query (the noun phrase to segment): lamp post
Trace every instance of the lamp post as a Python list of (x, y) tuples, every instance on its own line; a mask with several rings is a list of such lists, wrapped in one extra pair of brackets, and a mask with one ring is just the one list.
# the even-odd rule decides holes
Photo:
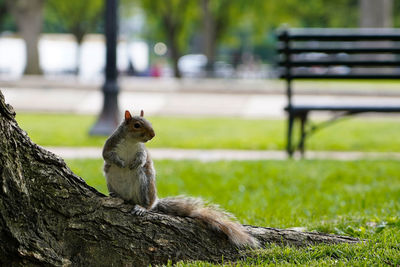
[(102, 110), (96, 123), (90, 131), (90, 135), (110, 135), (118, 125), (120, 121), (120, 115), (118, 105), (118, 98), (119, 88), (117, 80), (118, 74), (116, 64), (117, 39), (118, 35), (118, 17), (117, 13), (118, 5), (118, 0), (105, 0), (105, 27), (106, 49), (105, 83), (102, 88), (103, 96), (103, 105)]

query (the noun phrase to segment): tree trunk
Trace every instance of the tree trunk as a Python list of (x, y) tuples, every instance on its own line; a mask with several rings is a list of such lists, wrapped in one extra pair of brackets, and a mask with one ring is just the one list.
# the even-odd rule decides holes
[(169, 42), (170, 46), (170, 54), (172, 62), (174, 73), (175, 78), (181, 78), (182, 76), (181, 72), (179, 68), (178, 63), (180, 56), (177, 45), (175, 45), (173, 44), (174, 40), (170, 40)]
[(77, 76), (79, 76), (80, 71), (81, 55), (81, 43), (78, 42), (77, 44), (76, 53), (75, 58), (76, 56), (76, 63), (74, 73)]
[(206, 68), (207, 76), (212, 77), (214, 76), (214, 68), (216, 49), (216, 34), (215, 29), (216, 31), (215, 19), (210, 9), (210, 0), (201, 0), (201, 5), (203, 16), (203, 51), (207, 58), (207, 63)]
[(175, 78), (181, 78), (182, 76), (181, 72), (178, 65), (179, 57), (180, 59), (181, 54), (179, 50), (178, 33), (177, 29), (176, 31), (176, 26), (169, 14), (166, 14), (163, 18), (164, 25), (167, 35), (167, 40), (169, 47), (169, 53), (172, 61), (174, 73)]
[[(393, 0), (360, 0), (359, 5), (360, 17), (359, 24), (361, 28), (380, 28), (393, 27)], [(356, 67), (358, 68), (353, 68), (355, 73), (369, 73), (374, 74), (378, 73), (383, 74), (394, 74), (396, 70), (392, 69), (390, 70), (382, 68), (378, 68)], [(393, 55), (386, 54), (376, 55), (365, 55), (360, 55), (355, 59), (364, 60), (373, 60), (388, 61), (396, 59)], [(385, 48), (389, 48), (393, 47), (393, 43), (389, 41), (383, 41), (381, 42), (374, 42), (374, 46), (379, 45)], [(368, 42), (363, 42), (364, 47), (369, 47), (370, 43)]]
[(79, 76), (80, 71), (81, 59), (81, 51), (83, 38), (78, 39), (77, 37), (77, 44), (76, 53), (75, 58), (76, 56), (76, 62), (75, 71), (74, 71), (76, 76)]
[(0, 1), (0, 27), (3, 28), (3, 24), (8, 12), (7, 8), (4, 2), (5, 1)]
[(24, 40), (26, 45), (26, 61), (25, 74), (42, 74), (40, 67), (39, 61), (38, 44), (39, 38), (42, 30), (43, 10), (44, 0), (7, 0), (7, 4), (12, 14), (15, 19), (19, 32)]
[(374, 28), (393, 27), (393, 0), (360, 0), (360, 27), (365, 28)]
[(81, 49), (83, 41), (85, 34), (85, 30), (80, 26), (82, 25), (77, 25), (74, 27), (72, 27), (71, 31), (76, 39), (77, 45), (76, 54), (76, 58), (75, 75), (79, 76), (81, 59)]
[[(66, 266), (144, 266), (150, 264), (165, 264), (169, 260), (175, 262), (179, 260), (201, 260), (215, 262), (237, 260), (244, 256), (245, 251), (236, 249), (225, 236), (207, 229), (194, 219), (177, 217), (149, 212), (142, 216), (131, 215), (132, 206), (125, 204), (119, 199), (105, 196), (86, 184), (81, 178), (72, 173), (61, 158), (31, 142), (25, 132), (18, 127), (12, 107), (6, 104), (0, 90), (0, 266), (41, 266), (45, 265)], [(292, 245), (305, 245), (319, 243), (354, 243), (359, 241), (353, 238), (315, 233), (304, 233), (288, 230), (247, 226), (248, 231), (263, 243), (270, 242)]]

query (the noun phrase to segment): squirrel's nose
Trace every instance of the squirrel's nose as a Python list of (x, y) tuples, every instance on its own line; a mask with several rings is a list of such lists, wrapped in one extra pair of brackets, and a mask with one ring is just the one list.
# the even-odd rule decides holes
[(150, 133), (151, 138), (154, 138), (155, 137), (155, 133), (156, 132), (152, 131)]

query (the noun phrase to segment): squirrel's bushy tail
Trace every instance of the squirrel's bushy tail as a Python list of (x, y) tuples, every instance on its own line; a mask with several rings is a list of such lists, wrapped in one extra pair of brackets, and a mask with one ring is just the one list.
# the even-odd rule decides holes
[(186, 197), (182, 196), (178, 196), (176, 197), (170, 197), (159, 199), (157, 204), (152, 210), (167, 214), (198, 219), (207, 224), (211, 228), (226, 234), (231, 241), (231, 242), (240, 247), (247, 246), (254, 247), (258, 247), (259, 243), (256, 239), (246, 232), (245, 228), (235, 220), (234, 216), (229, 213), (222, 210), (216, 205), (208, 204), (199, 198)]

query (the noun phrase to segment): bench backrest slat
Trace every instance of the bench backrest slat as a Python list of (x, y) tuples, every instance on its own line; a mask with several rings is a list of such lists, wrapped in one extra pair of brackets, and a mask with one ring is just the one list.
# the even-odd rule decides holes
[(280, 56), (278, 64), (280, 67), (279, 77), (287, 80), (287, 93), (290, 109), (292, 96), (292, 81), (298, 79), (400, 79), (400, 29), (286, 29), (278, 32), (277, 36), (279, 41), (277, 49)]
[(400, 41), (400, 30), (395, 28), (375, 29), (374, 28), (368, 29), (361, 29), (359, 28), (353, 29), (323, 28), (320, 29), (316, 28), (309, 28), (307, 29), (286, 29), (278, 31), (278, 39), (283, 40), (288, 39), (300, 41), (310, 40), (327, 41), (352, 41), (379, 40)]
[[(290, 48), (290, 53), (292, 54), (309, 53), (337, 53), (358, 54), (387, 54), (385, 53), (394, 54), (400, 54), (400, 47), (386, 48), (345, 48), (347, 47), (339, 48), (329, 48), (319, 47), (311, 48), (305, 47), (303, 48)], [(279, 53), (281, 53), (285, 52), (285, 48), (281, 47), (277, 49)]]

